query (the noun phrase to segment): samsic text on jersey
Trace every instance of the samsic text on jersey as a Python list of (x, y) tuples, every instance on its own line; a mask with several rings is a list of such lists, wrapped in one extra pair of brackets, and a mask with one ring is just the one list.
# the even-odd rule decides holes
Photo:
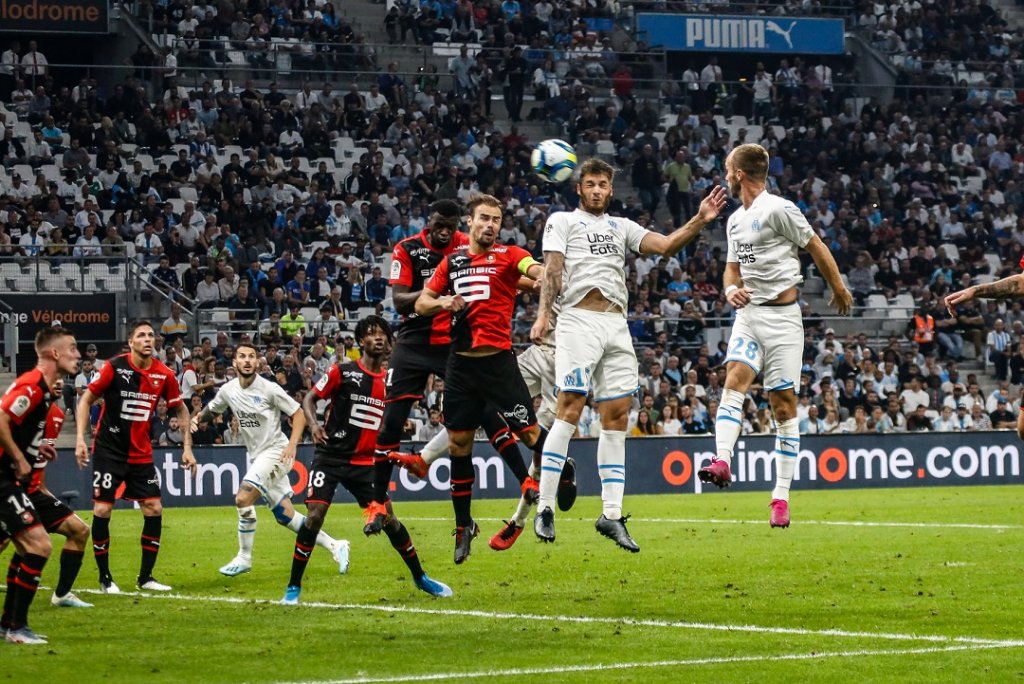
[[(53, 397), (39, 369), (34, 369), (19, 376), (0, 399), (0, 409), (9, 416), (12, 438), (30, 464), (34, 462), (38, 455)], [(15, 480), (14, 461), (0, 451), (0, 479)]]
[(126, 458), (129, 463), (152, 463), (152, 446), (150, 438), (150, 421), (160, 397), (165, 398), (168, 410), (175, 409), (182, 401), (179, 385), (172, 371), (158, 360), (154, 359), (148, 369), (140, 369), (131, 363), (129, 355), (125, 354), (114, 358), (102, 366), (98, 375), (87, 388), (96, 396), (104, 401), (93, 450), (109, 458)]
[(451, 293), (462, 296), (468, 306), (452, 318), (452, 351), (466, 351), (486, 346), (502, 349), (511, 349), (511, 321), (520, 278), (535, 262), (529, 252), (516, 246), (496, 245), (487, 251), (472, 255), (467, 248), (461, 249), (444, 259), (425, 287), (441, 294)]
[(323, 428), (327, 434), (327, 444), (317, 446), (317, 458), (360, 465), (373, 465), (377, 435), (384, 415), (385, 399), (384, 372), (372, 373), (358, 362), (349, 362), (332, 365), (312, 389), (319, 399), (330, 401)]
[[(429, 231), (425, 229), (418, 234), (400, 241), (394, 248), (389, 281), (391, 285), (398, 284), (408, 286), (411, 293), (421, 290), (445, 257), (468, 244), (470, 238), (464, 233), (455, 231), (448, 246), (442, 250), (435, 249), (429, 242)], [(447, 345), (450, 341), (451, 323), (450, 316), (438, 315), (431, 317), (422, 317), (413, 313), (406, 317), (396, 333), (398, 342), (409, 344), (418, 344)]]

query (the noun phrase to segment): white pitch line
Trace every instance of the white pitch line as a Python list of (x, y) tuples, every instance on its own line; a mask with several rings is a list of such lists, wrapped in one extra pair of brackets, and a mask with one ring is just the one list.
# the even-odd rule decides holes
[[(800, 519), (793, 525), (807, 525), (863, 527), (898, 528), (952, 529), (966, 529), (999, 531), (1024, 529), (1022, 525), (1002, 524), (944, 523), (850, 521), (805, 520)], [(759, 519), (755, 520), (704, 518), (645, 518), (633, 516), (629, 518), (631, 523), (707, 524), (734, 525), (763, 525), (766, 520)], [(403, 516), (400, 520), (416, 522), (451, 522), (452, 518), (440, 517)], [(559, 522), (592, 522), (587, 518), (559, 517)], [(496, 522), (504, 520), (500, 518), (479, 518), (473, 518), (478, 521)]]
[[(535, 675), (563, 674), (674, 667), (688, 667), (745, 663), (816, 660), (831, 658), (841, 658), (918, 655), (998, 648), (1004, 648), (1008, 646), (994, 645), (968, 645), (887, 650), (867, 650), (749, 656), (650, 661), (508, 669), (467, 672), (456, 672), (380, 677), (362, 677), (311, 682), (307, 680), (302, 684), (389, 684), (403, 682), (420, 682), (499, 677), (521, 677)], [(283, 684), (301, 684), (296, 682)]]
[[(523, 621), (545, 621), (582, 624), (604, 624), (711, 631), (875, 639), (899, 641), (918, 641), (946, 644), (952, 643), (991, 647), (1024, 647), (1024, 640), (1008, 640), (988, 639), (965, 636), (926, 635), (880, 632), (849, 631), (838, 629), (815, 630), (811, 629), (752, 625), (738, 625), (614, 617), (533, 614), (471, 610), (423, 608), (409, 606), (319, 602), (302, 602), (299, 607), (323, 609), (368, 611), (417, 615)], [(143, 592), (121, 592), (118, 596), (211, 603), (266, 605), (279, 605), (277, 600), (218, 596), (192, 596), (181, 594), (162, 594)], [(102, 594), (102, 590), (86, 589), (79, 593)]]

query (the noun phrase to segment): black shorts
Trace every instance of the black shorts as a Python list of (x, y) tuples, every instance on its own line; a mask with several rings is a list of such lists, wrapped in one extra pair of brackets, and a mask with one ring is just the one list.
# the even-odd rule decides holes
[(510, 351), (503, 351), (490, 356), (472, 357), (455, 354), (450, 355), (445, 377), (444, 419), (446, 427), (455, 431), (475, 430), (483, 424), (485, 415), (497, 409), (513, 433), (521, 434), (536, 424), (532, 398), (520, 371), (514, 354)]
[(422, 398), (430, 375), (444, 377), (448, 353), (448, 346), (415, 345), (397, 344), (390, 358), (386, 380), (386, 402), (392, 402), (402, 399), (412, 399), (417, 400)]
[(160, 480), (155, 465), (151, 463), (129, 463), (121, 458), (110, 457), (96, 452), (93, 461), (93, 501), (113, 504), (119, 496), (118, 488), (124, 483), (125, 487), (119, 498), (129, 501), (137, 501), (159, 499), (161, 495)]
[(75, 515), (74, 511), (66, 504), (48, 493), (38, 490), (28, 495), (40, 519), (47, 532), (54, 533), (65, 520)]
[(354, 497), (361, 508), (366, 508), (374, 499), (375, 468), (371, 465), (353, 465), (349, 463), (340, 462), (335, 459), (324, 459), (315, 454), (309, 473), (309, 481), (306, 492), (305, 503), (319, 503), (331, 505), (338, 485), (342, 486)]
[(14, 537), (28, 529), (43, 524), (29, 496), (21, 485), (11, 480), (5, 478), (0, 480), (0, 540)]

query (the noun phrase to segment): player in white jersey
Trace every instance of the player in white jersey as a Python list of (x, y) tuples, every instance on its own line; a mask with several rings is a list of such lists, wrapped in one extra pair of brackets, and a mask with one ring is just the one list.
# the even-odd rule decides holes
[(716, 186), (702, 202), (697, 216), (668, 236), (649, 231), (630, 220), (606, 215), (613, 191), (614, 168), (599, 159), (589, 159), (580, 166), (577, 188), (581, 206), (573, 212), (556, 212), (549, 217), (544, 234), (545, 266), (539, 314), (530, 336), (539, 343), (546, 333), (557, 298), (562, 308), (555, 325), (555, 375), (558, 392), (556, 415), (542, 454), (540, 497), (534, 528), (538, 538), (550, 542), (555, 540), (553, 507), (558, 479), (588, 394), (593, 391), (602, 423), (597, 456), (602, 486), (603, 511), (596, 524), (597, 531), (631, 553), (640, 549), (628, 533), (622, 511), (625, 476), (625, 437), (631, 398), (639, 386), (637, 361), (626, 319), (627, 301), (625, 262), (627, 251), (674, 256), (718, 215), (725, 202), (725, 189)]
[[(191, 419), (192, 432), (229, 408), (239, 421), (241, 437), (247, 451), (248, 468), (235, 498), (238, 515), (238, 531), (239, 549), (237, 556), (219, 570), (225, 576), (234, 576), (250, 571), (257, 520), (254, 504), (262, 496), (278, 522), (294, 532), (304, 524), (305, 516), (295, 511), (291, 501), (292, 489), (288, 476), (295, 458), (297, 445), (305, 429), (306, 421), (300, 405), (276, 383), (267, 380), (257, 374), (259, 358), (256, 348), (245, 343), (236, 347), (233, 365), (238, 377), (224, 384), (207, 406)], [(316, 544), (327, 549), (338, 564), (340, 573), (347, 572), (349, 561), (349, 541), (335, 539), (320, 530)], [(281, 413), (291, 418), (291, 437), (287, 439), (281, 428)]]
[(722, 488), (731, 482), (730, 460), (742, 426), (742, 407), (747, 390), (760, 373), (764, 373), (763, 384), (768, 393), (776, 429), (775, 451), (776, 481), (770, 505), (771, 527), (789, 527), (789, 492), (800, 447), (796, 392), (801, 370), (804, 336), (797, 287), (802, 281), (798, 249), (805, 248), (833, 292), (830, 302), (841, 316), (851, 311), (852, 295), (843, 282), (833, 256), (794, 203), (766, 191), (765, 186), (770, 155), (757, 143), (737, 146), (726, 158), (726, 178), (731, 194), (743, 204), (727, 221), (728, 254), (724, 275), (725, 297), (737, 311), (726, 358), (727, 375), (715, 423), (717, 458), (697, 472), (700, 479)]

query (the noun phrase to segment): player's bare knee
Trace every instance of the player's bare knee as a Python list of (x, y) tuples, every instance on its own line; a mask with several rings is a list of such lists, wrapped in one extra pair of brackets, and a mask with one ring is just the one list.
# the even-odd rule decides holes
[(318, 532), (321, 528), (325, 519), (326, 509), (321, 506), (311, 506), (308, 510), (304, 524), (307, 529)]
[(145, 500), (147, 501), (140, 502), (140, 506), (143, 512), (143, 515), (148, 517), (153, 516), (158, 516), (162, 514), (162, 502), (158, 499)]
[(94, 503), (93, 514), (95, 517), (110, 518), (113, 508), (113, 504), (98, 501)]
[(586, 402), (586, 395), (565, 392), (559, 393), (559, 399), (557, 415), (559, 419), (577, 426), (579, 422), (581, 414)]
[(74, 516), (64, 523), (68, 525), (67, 542), (65, 549), (69, 546), (80, 549), (84, 549), (90, 535), (90, 529), (78, 516)]

